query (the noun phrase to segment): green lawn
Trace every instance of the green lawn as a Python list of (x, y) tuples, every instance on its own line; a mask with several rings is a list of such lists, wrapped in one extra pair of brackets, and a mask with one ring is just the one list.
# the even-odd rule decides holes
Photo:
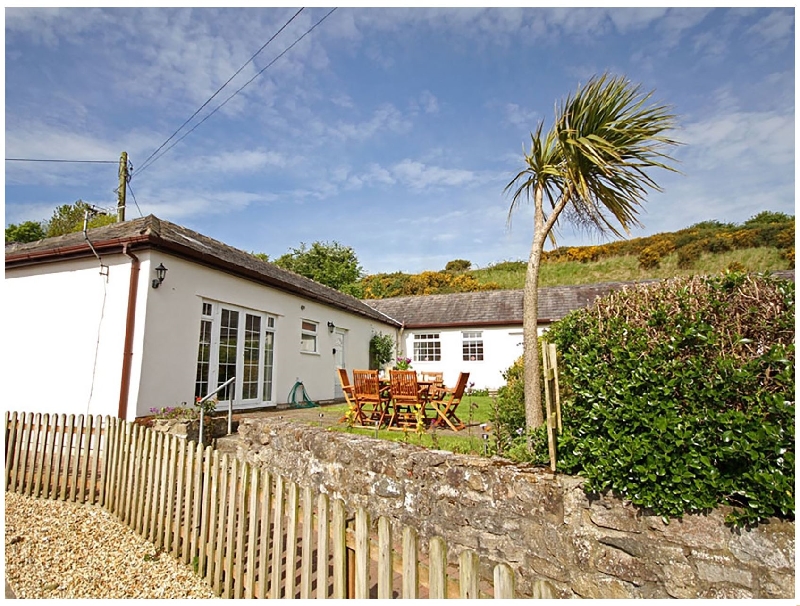
[[(351, 427), (343, 422), (332, 426), (331, 430), (370, 436), (388, 440), (400, 441), (428, 448), (467, 454), (484, 454), (484, 447), (486, 443), (482, 437), (484, 430), (480, 425), (484, 423), (488, 424), (493, 404), (493, 398), (486, 396), (475, 396), (465, 395), (457, 411), (458, 417), (467, 424), (466, 428), (458, 432), (431, 429), (425, 432), (390, 430), (384, 428), (377, 430), (358, 425)], [(325, 406), (326, 415), (341, 417), (347, 410), (347, 404)]]

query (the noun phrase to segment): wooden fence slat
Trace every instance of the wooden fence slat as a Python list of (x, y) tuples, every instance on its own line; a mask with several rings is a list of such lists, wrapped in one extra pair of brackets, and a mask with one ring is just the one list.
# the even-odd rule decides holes
[(392, 554), (391, 523), (386, 517), (382, 516), (378, 520), (378, 549), (377, 572), (377, 595), (378, 599), (389, 599), (393, 597), (393, 567)]
[(20, 415), (16, 412), (10, 412), (6, 411), (6, 431), (5, 454), (6, 458), (5, 479), (5, 489), (14, 491), (19, 466), (18, 464), (19, 454), (18, 448), (21, 437), (21, 426)]
[(173, 452), (173, 448), (175, 436), (170, 434), (165, 437), (160, 459), (161, 469), (159, 484), (159, 490), (160, 494), (159, 503), (159, 507), (157, 511), (158, 519), (156, 542), (158, 549), (164, 549), (165, 545), (165, 538), (168, 507), (168, 500), (170, 489), (168, 480), (170, 471), (173, 466), (171, 456)]
[(117, 476), (118, 461), (121, 426), (119, 418), (113, 418), (112, 431), (109, 437), (108, 449), (109, 451), (109, 468), (107, 478), (107, 500), (106, 507), (108, 511), (114, 513), (116, 505), (116, 497), (118, 484), (115, 483)]
[(234, 568), (235, 573), (234, 582), (234, 598), (241, 599), (244, 595), (245, 568), (247, 555), (247, 545), (250, 513), (249, 506), (249, 498), (251, 489), (250, 482), (250, 472), (249, 465), (243, 461), (240, 467), (238, 507), (239, 512), (237, 526)]
[(135, 461), (131, 476), (132, 483), (130, 501), (126, 518), (126, 525), (134, 529), (138, 529), (140, 524), (139, 515), (141, 510), (140, 505), (143, 500), (143, 474), (149, 454), (146, 449), (146, 436), (152, 432), (143, 427), (134, 426), (134, 431)]
[(476, 599), (479, 597), (478, 592), (478, 584), (479, 580), (478, 571), (478, 557), (476, 553), (470, 550), (464, 550), (459, 556), (459, 569), (460, 595), (462, 599)]
[(30, 496), (34, 482), (34, 475), (36, 452), (36, 445), (39, 421), (39, 413), (32, 413), (28, 424), (27, 437), (25, 441), (25, 447), (23, 468), (25, 472), (23, 475), (23, 484), (21, 487), (20, 494)]
[(15, 488), (15, 492), (23, 494), (27, 484), (26, 480), (27, 476), (27, 467), (31, 429), (33, 421), (33, 413), (27, 413), (23, 419), (22, 434), (20, 445), (20, 460), (17, 481)]
[(148, 495), (150, 490), (149, 477), (149, 469), (152, 456), (153, 441), (155, 432), (151, 431), (145, 431), (142, 447), (142, 458), (140, 464), (139, 477), (140, 475), (135, 518), (135, 528), (138, 534), (143, 535), (143, 530), (148, 509)]
[(320, 494), (317, 499), (317, 584), (316, 599), (324, 599), (328, 597), (329, 583), (330, 528), (329, 523), (329, 500), (327, 494)]
[(506, 564), (497, 564), (494, 569), (494, 599), (511, 599), (515, 598), (515, 581), (512, 569)]
[(256, 597), (260, 599), (265, 599), (268, 595), (269, 564), (270, 554), (269, 548), (270, 544), (270, 525), (272, 478), (269, 472), (265, 470), (262, 473), (262, 479), (260, 483), (262, 488), (262, 494), (260, 500), (259, 516), (260, 522), (259, 545), (259, 560), (258, 575), (256, 591)]
[(355, 525), (355, 599), (369, 599), (369, 569), (370, 565), (369, 542), (369, 518), (368, 514), (364, 508), (360, 507), (356, 510)]
[(302, 502), (302, 541), (301, 566), (300, 599), (311, 599), (312, 588), (313, 538), (313, 498), (312, 491), (310, 486), (305, 486), (303, 491)]
[(48, 434), (47, 439), (45, 464), (41, 497), (47, 499), (51, 498), (51, 486), (53, 482), (55, 453), (58, 434), (58, 414), (53, 414), (48, 421)]
[(215, 558), (216, 544), (218, 539), (217, 534), (217, 528), (219, 505), (219, 472), (220, 460), (219, 451), (213, 450), (210, 470), (211, 484), (208, 513), (205, 517), (204, 530), (208, 539), (205, 543), (201, 542), (201, 548), (205, 554), (203, 560), (204, 568), (207, 581), (212, 585), (213, 581), (215, 568)]
[(215, 483), (215, 475), (214, 470), (219, 452), (209, 447), (204, 451), (203, 468), (203, 489), (199, 527), (195, 532), (199, 533), (195, 544), (198, 561), (198, 574), (209, 581), (209, 546), (211, 542), (212, 526), (212, 520), (214, 519), (215, 501), (217, 495)]
[(77, 418), (77, 425), (75, 435), (73, 439), (71, 475), (70, 491), (69, 502), (77, 502), (79, 491), (79, 478), (83, 451), (85, 447), (85, 427), (86, 417), (81, 413)]
[(62, 445), (64, 452), (62, 456), (63, 467), (63, 471), (61, 475), (60, 500), (64, 501), (68, 499), (69, 478), (70, 466), (74, 459), (72, 455), (74, 446), (75, 423), (76, 419), (74, 414), (70, 414), (68, 418), (64, 441)]
[(102, 476), (100, 480), (100, 493), (98, 502), (100, 506), (107, 509), (107, 484), (110, 475), (109, 470), (110, 463), (109, 446), (110, 437), (112, 429), (112, 420), (110, 416), (104, 416), (104, 430), (101, 436), (101, 448), (102, 452), (101, 459)]
[(196, 443), (190, 442), (187, 446), (187, 462), (185, 486), (185, 493), (184, 497), (187, 509), (184, 513), (183, 539), (181, 554), (180, 558), (182, 563), (189, 564), (195, 554), (193, 547), (195, 543), (195, 538), (198, 532), (199, 522), (195, 522), (195, 516), (200, 506), (203, 489), (201, 483), (202, 475), (198, 475), (198, 460), (202, 452)]
[(272, 537), (272, 572), (270, 586), (270, 599), (281, 599), (282, 556), (283, 552), (283, 531), (285, 502), (284, 479), (282, 475), (276, 475), (276, 481), (274, 495), (274, 515)]
[(232, 594), (234, 576), (234, 547), (238, 523), (237, 509), (238, 501), (238, 492), (239, 488), (238, 484), (239, 463), (237, 457), (232, 457), (230, 464), (230, 468), (227, 468), (228, 480), (228, 493), (227, 500), (222, 502), (227, 502), (225, 551), (224, 560), (223, 598), (229, 598), (234, 597)]
[(92, 439), (91, 441), (94, 423), (94, 415), (87, 415), (84, 430), (84, 436), (82, 441), (83, 445), (81, 455), (81, 467), (79, 480), (78, 501), (85, 504), (87, 492), (86, 491), (89, 478), (89, 465), (91, 457)]
[(177, 444), (177, 452), (178, 458), (175, 481), (176, 483), (172, 529), (171, 550), (173, 557), (179, 560), (181, 559), (181, 552), (183, 532), (183, 518), (186, 514), (188, 503), (187, 496), (185, 492), (187, 457), (187, 451), (189, 451), (190, 445), (184, 441), (179, 440)]
[(248, 539), (247, 546), (247, 554), (246, 558), (247, 568), (244, 583), (244, 598), (251, 599), (255, 597), (258, 533), (260, 484), (259, 483), (260, 475), (256, 466), (250, 466), (248, 518), (249, 525), (247, 535)]
[(215, 538), (214, 551), (214, 574), (212, 578), (212, 586), (214, 591), (217, 595), (221, 595), (222, 589), (222, 582), (225, 573), (223, 566), (226, 538), (225, 530), (226, 530), (228, 495), (228, 484), (225, 480), (230, 468), (228, 453), (223, 453), (221, 460), (221, 465), (218, 469), (220, 492), (220, 496), (216, 522), (217, 529)]
[(403, 565), (402, 582), (402, 595), (403, 599), (418, 599), (418, 543), (416, 530), (411, 527), (404, 527), (403, 532), (403, 548), (402, 561)]
[(284, 597), (288, 599), (292, 599), (296, 598), (297, 553), (298, 535), (298, 503), (299, 487), (295, 482), (291, 481), (287, 484), (286, 535), (286, 543), (285, 552), (286, 556), (285, 589)]
[(99, 480), (98, 471), (100, 456), (100, 437), (103, 430), (103, 416), (97, 415), (94, 420), (90, 446), (91, 448), (91, 456), (87, 489), (88, 492), (87, 499), (88, 504), (93, 505), (97, 503), (99, 494), (98, 486)]
[(447, 549), (445, 541), (439, 537), (435, 537), (430, 540), (429, 551), (429, 599), (443, 599), (447, 598)]
[(176, 474), (178, 459), (179, 444), (177, 436), (171, 435), (169, 442), (168, 468), (166, 491), (166, 507), (161, 511), (161, 515), (165, 518), (164, 523), (164, 531), (163, 548), (165, 552), (172, 552), (172, 545), (174, 529), (174, 523), (176, 504)]
[(49, 415), (36, 414), (36, 443), (34, 453), (34, 463), (32, 471), (32, 478), (30, 495), (37, 499), (40, 493), (46, 451), (47, 433), (47, 426), (49, 419)]
[(195, 461), (194, 465), (195, 473), (193, 482), (195, 498), (193, 506), (194, 510), (192, 515), (190, 548), (186, 563), (191, 562), (195, 569), (195, 573), (204, 578), (205, 573), (205, 546), (207, 541), (208, 511), (210, 506), (211, 458), (212, 447), (205, 448), (201, 442), (196, 445)]
[(333, 503), (332, 522), (333, 577), (333, 599), (343, 599), (347, 597), (347, 569), (346, 564), (347, 560), (346, 547), (346, 528), (345, 507), (344, 502), (340, 499), (335, 499)]
[(56, 438), (54, 445), (54, 459), (52, 471), (50, 475), (52, 486), (51, 486), (49, 498), (55, 499), (59, 499), (59, 489), (60, 469), (63, 456), (64, 446), (64, 440), (66, 433), (66, 415), (61, 413), (56, 420), (57, 423), (55, 428)]
[(126, 432), (124, 466), (125, 472), (121, 506), (122, 507), (119, 513), (119, 518), (124, 524), (129, 525), (134, 499), (133, 491), (138, 459), (138, 452), (136, 448), (136, 443), (139, 427), (134, 424), (126, 422)]

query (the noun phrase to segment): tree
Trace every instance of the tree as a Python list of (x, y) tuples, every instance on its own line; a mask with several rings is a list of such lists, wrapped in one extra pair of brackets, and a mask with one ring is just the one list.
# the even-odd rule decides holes
[(456, 259), (448, 262), (445, 267), (445, 271), (449, 271), (457, 273), (468, 271), (471, 267), (471, 262), (467, 260), (460, 259)]
[[(85, 215), (86, 211), (92, 209), (88, 204), (79, 199), (73, 204), (67, 204), (57, 207), (47, 225), (46, 236), (51, 237), (63, 235), (83, 230)], [(111, 224), (116, 222), (116, 215), (96, 215), (91, 212), (88, 227), (93, 228)]]
[(278, 266), (294, 272), (341, 291), (350, 293), (354, 288), (354, 284), (362, 277), (363, 272), (353, 249), (335, 242), (330, 243), (314, 242), (309, 249), (303, 242), (299, 248), (294, 248), (273, 262)]
[[(668, 163), (673, 160), (664, 150), (678, 143), (664, 134), (674, 127), (674, 117), (665, 105), (645, 106), (653, 93), (643, 94), (625, 78), (605, 75), (593, 78), (557, 106), (553, 127), (545, 134), (541, 121), (531, 137), (530, 153), (524, 153), (525, 167), (509, 182), (504, 191), (514, 191), (508, 218), (524, 199), (534, 203), (534, 235), (526, 271), (523, 318), (525, 411), (527, 428), (534, 429), (543, 424), (537, 326), (539, 269), (544, 245), (548, 238), (554, 242), (552, 230), (563, 211), (573, 223), (622, 237), (616, 223), (629, 235), (631, 226), (640, 225), (637, 216), (648, 188), (661, 192), (660, 187), (647, 174), (648, 169), (659, 168), (675, 171)], [(550, 208), (545, 212), (545, 197)]]
[(5, 243), (8, 244), (13, 242), (24, 243), (36, 241), (45, 238), (45, 230), (40, 222), (32, 221), (26, 221), (19, 224), (9, 224), (5, 231)]

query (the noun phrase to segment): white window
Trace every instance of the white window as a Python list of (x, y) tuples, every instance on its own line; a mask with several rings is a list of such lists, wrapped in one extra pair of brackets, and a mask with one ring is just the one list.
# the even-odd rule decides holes
[(466, 331), (462, 333), (462, 343), (463, 361), (482, 361), (484, 353), (483, 348), (482, 331)]
[(318, 323), (307, 320), (302, 320), (301, 325), (301, 352), (310, 353), (317, 353), (317, 333)]
[(441, 361), (441, 344), (439, 338), (439, 333), (414, 334), (413, 350), (414, 362)]
[(235, 376), (234, 383), (217, 393), (219, 401), (233, 400), (245, 404), (261, 404), (273, 402), (273, 374), (275, 317), (264, 313), (211, 302), (203, 302), (200, 329), (195, 390), (195, 398), (205, 397), (212, 390)]

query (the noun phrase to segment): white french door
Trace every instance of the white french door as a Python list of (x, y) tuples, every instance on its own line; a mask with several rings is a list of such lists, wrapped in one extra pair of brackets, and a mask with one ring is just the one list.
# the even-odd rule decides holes
[(195, 398), (202, 398), (215, 387), (222, 385), (232, 377), (237, 377), (233, 383), (218, 393), (218, 402), (227, 406), (232, 399), (234, 407), (251, 407), (275, 404), (273, 389), (275, 316), (233, 306), (211, 302), (203, 302), (203, 311), (201, 320), (195, 392)]

